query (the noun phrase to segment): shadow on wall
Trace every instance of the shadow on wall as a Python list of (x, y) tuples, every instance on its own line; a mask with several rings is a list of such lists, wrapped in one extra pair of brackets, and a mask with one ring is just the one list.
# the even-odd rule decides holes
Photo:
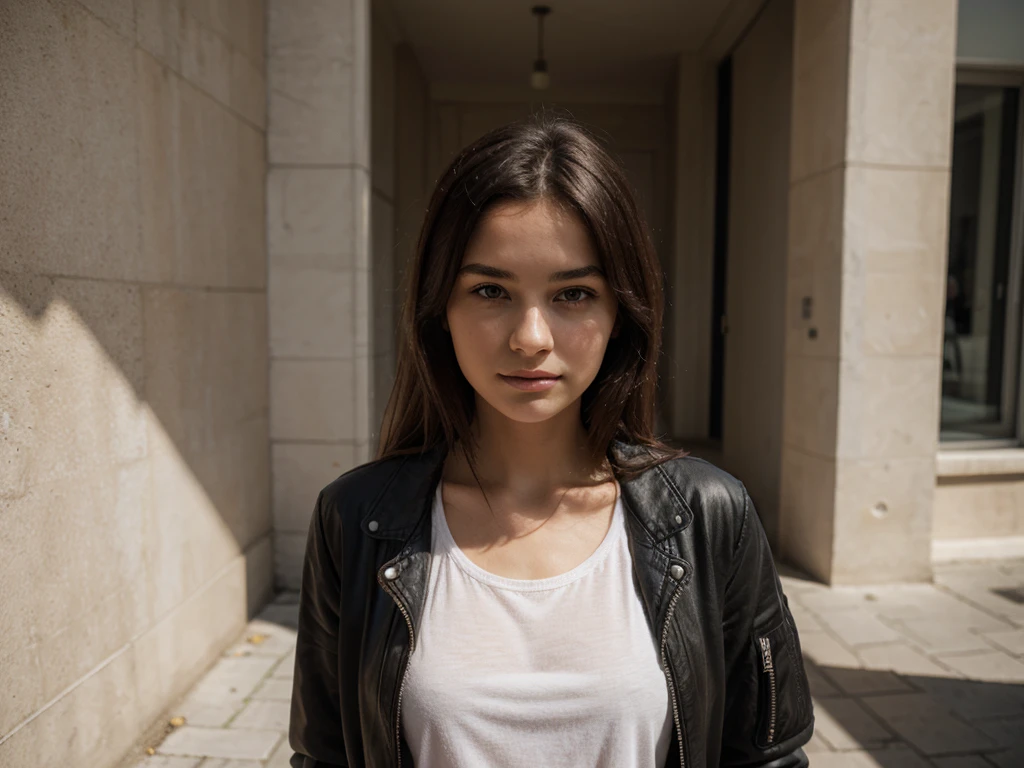
[(272, 587), (266, 388), (265, 294), (140, 285), (117, 281), (55, 277), (0, 271), (0, 349), (4, 352), (0, 388), (0, 507), (0, 537), (5, 555), (0, 565), (5, 630), (0, 640), (0, 686), (9, 693), (0, 711), (0, 757), (37, 754), (27, 748), (47, 721), (44, 712), (67, 708), (98, 750), (108, 728), (129, 741), (195, 678), (270, 596)]

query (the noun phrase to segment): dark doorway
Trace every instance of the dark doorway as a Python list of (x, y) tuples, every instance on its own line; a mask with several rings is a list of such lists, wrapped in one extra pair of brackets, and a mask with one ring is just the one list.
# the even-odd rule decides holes
[(721, 441), (723, 433), (723, 406), (726, 321), (726, 286), (728, 239), (728, 215), (730, 164), (732, 86), (732, 58), (728, 57), (719, 65), (717, 79), (715, 190), (712, 306), (711, 373), (708, 435), (711, 440)]

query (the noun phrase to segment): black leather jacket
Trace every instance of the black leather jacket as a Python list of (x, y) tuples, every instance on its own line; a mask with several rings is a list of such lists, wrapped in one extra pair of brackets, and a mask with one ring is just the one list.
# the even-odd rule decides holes
[[(806, 767), (803, 745), (812, 737), (813, 711), (797, 633), (760, 523), (743, 485), (729, 474), (698, 458), (672, 459), (620, 484), (637, 589), (664, 667), (675, 724), (667, 765), (693, 768), (720, 766)], [(444, 448), (435, 448), (420, 454), (371, 462), (345, 473), (321, 491), (311, 520), (302, 581), (290, 728), (291, 768), (414, 766), (412, 756), (399, 728), (403, 676), (422, 613), (430, 559), (432, 498), (443, 464)], [(638, 448), (616, 441), (609, 450), (630, 453)]]

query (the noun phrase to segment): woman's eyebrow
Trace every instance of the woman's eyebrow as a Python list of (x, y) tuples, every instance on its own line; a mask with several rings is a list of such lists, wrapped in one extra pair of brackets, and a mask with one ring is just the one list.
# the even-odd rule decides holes
[[(509, 271), (492, 266), (476, 263), (465, 264), (459, 271), (459, 274), (466, 273), (471, 273), (493, 278), (511, 281), (517, 281), (515, 274)], [(568, 280), (579, 279), (591, 276), (603, 276), (604, 274), (600, 267), (593, 265), (586, 266), (552, 273), (549, 278), (549, 282), (558, 282)]]

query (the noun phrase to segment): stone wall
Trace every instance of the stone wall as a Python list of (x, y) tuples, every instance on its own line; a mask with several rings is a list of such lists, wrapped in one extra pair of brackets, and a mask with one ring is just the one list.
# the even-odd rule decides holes
[(373, 318), (370, 229), (370, 10), (368, 0), (340, 0), (328, 3), (269, 0), (267, 13), (268, 135), (267, 215), (269, 262), (270, 388), (275, 575), (279, 587), (298, 590), (310, 515), (319, 490), (339, 474), (368, 459), (372, 451)]
[(109, 766), (204, 671), (269, 594), (271, 583), (266, 305), (264, 11), (261, 0), (210, 2), (206, 0), (11, 0), (0, 4), (0, 519), (0, 765), (16, 766)]
[(783, 554), (818, 578), (834, 584), (928, 580), (931, 576), (932, 509), (935, 489), (952, 116), (955, 70), (956, 0), (909, 0), (895, 4), (872, 0), (796, 0), (795, 9), (786, 355), (781, 509)]

